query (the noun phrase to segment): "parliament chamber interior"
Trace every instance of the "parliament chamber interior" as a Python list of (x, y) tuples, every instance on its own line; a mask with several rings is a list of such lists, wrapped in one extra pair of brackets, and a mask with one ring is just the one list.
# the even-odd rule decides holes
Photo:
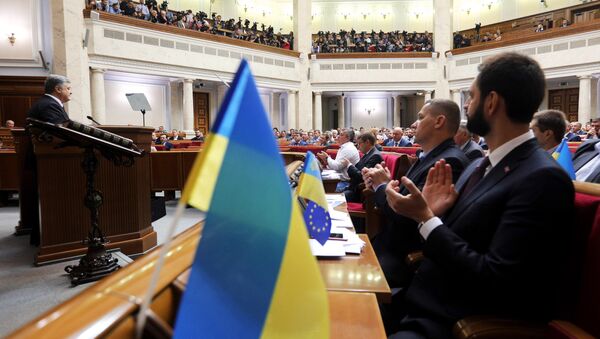
[(0, 336), (10, 338), (106, 337), (111, 338), (225, 337), (378, 338), (600, 338), (600, 0), (158, 0), (22, 0), (2, 3), (0, 42)]

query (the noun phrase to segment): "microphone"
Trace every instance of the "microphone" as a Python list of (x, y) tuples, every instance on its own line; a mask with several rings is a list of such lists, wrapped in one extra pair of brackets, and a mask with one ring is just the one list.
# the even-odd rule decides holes
[(88, 119), (95, 123), (95, 124), (100, 125), (101, 125), (100, 123), (96, 121), (93, 117), (88, 115), (87, 118)]

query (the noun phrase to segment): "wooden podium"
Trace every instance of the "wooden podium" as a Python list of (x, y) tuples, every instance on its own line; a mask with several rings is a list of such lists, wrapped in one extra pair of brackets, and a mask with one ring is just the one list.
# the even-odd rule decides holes
[[(35, 265), (82, 255), (86, 253), (87, 247), (82, 241), (90, 228), (90, 212), (84, 205), (84, 198), (86, 191), (86, 176), (82, 170), (83, 150), (76, 147), (57, 148), (62, 140), (56, 137), (50, 142), (43, 142), (33, 137), (34, 150), (37, 161), (38, 186), (40, 205), (40, 222), (41, 238), (39, 251), (35, 258)], [(138, 147), (146, 152), (145, 156), (136, 159), (132, 167), (118, 166), (96, 153), (99, 162), (94, 185), (102, 194), (104, 203), (99, 209), (99, 225), (108, 240), (107, 249), (119, 248), (126, 255), (139, 255), (151, 249), (157, 244), (157, 235), (151, 224), (150, 200), (151, 196), (150, 180), (151, 176), (149, 158), (152, 128), (136, 126), (110, 126), (104, 125), (100, 128), (132, 140)]]

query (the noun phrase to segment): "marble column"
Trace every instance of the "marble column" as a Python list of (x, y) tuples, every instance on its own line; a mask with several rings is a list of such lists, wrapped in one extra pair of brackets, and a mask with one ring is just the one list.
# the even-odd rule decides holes
[(394, 97), (393, 95), (393, 104), (394, 108), (393, 113), (393, 127), (399, 127), (402, 125), (401, 118), (401, 98), (399, 95), (395, 95)]
[(578, 117), (578, 121), (584, 124), (590, 121), (591, 117), (591, 83), (592, 75), (581, 75), (583, 76), (578, 76), (579, 80), (579, 88)]
[(452, 89), (451, 92), (452, 96), (452, 100), (458, 105), (461, 113), (461, 119), (465, 119), (465, 115), (462, 104), (462, 93), (461, 89)]
[(271, 94), (271, 105), (273, 109), (272, 108), (271, 117), (271, 123), (273, 127), (276, 127), (280, 129), (280, 130), (283, 129), (280, 116), (281, 116), (280, 93), (275, 92)]
[[(453, 0), (433, 0), (434, 11), (433, 16), (434, 27), (432, 32), (435, 32), (434, 43), (435, 56), (433, 60), (436, 65), (436, 83), (435, 88), (436, 94), (436, 98), (445, 99), (450, 99), (449, 85), (448, 83), (446, 71), (448, 62), (444, 52), (453, 48), (452, 41), (453, 37), (452, 32), (453, 22), (453, 15), (452, 11), (453, 5)], [(435, 54), (439, 52), (439, 58)]]
[(82, 12), (85, 6), (85, 1), (63, 0), (50, 0), (50, 13), (44, 14), (50, 16), (52, 40), (53, 63), (50, 72), (68, 77), (71, 83), (72, 89), (72, 93), (71, 100), (65, 104), (65, 108), (71, 119), (79, 121), (86, 121), (86, 116), (90, 114), (91, 109), (89, 60), (87, 50), (82, 47), (82, 38), (85, 33), (85, 24)]
[(313, 117), (313, 98), (311, 86), (308, 76), (310, 63), (309, 64), (308, 56), (311, 52), (312, 37), (311, 20), (311, 0), (293, 0), (294, 36), (294, 50), (300, 52), (298, 72), (300, 81), (296, 98), (297, 112), (297, 127), (307, 130), (312, 128), (314, 124)]
[(345, 128), (345, 103), (344, 96), (339, 96), (338, 99), (338, 128)]
[(170, 113), (165, 127), (168, 129), (172, 129), (183, 130), (183, 84), (181, 80), (170, 81), (171, 102)]
[(185, 78), (187, 79), (183, 79), (183, 128), (187, 135), (194, 135), (194, 115), (193, 92), (193, 79)]
[(314, 92), (314, 124), (313, 129), (318, 130), (322, 130), (323, 126), (322, 119), (323, 121), (322, 99), (322, 93), (320, 92)]
[(296, 112), (296, 95), (298, 91), (294, 90), (289, 90), (287, 93), (287, 122), (288, 124), (287, 129), (293, 129), (291, 128), (297, 129), (298, 127), (299, 129), (296, 117), (297, 110)]
[(91, 108), (92, 106), (91, 114), (94, 119), (101, 124), (106, 124), (106, 113), (105, 90), (104, 77), (105, 69), (93, 68), (91, 70)]
[(424, 101), (426, 102), (432, 99), (432, 91), (425, 91), (424, 94)]

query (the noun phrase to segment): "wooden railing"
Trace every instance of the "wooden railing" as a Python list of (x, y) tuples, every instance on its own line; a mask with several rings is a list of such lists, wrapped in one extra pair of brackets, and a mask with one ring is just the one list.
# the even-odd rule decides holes
[(433, 53), (431, 52), (360, 52), (356, 53), (353, 52), (349, 53), (315, 53), (310, 55), (314, 55), (318, 59), (342, 59), (365, 58), (431, 58)]
[[(298, 58), (300, 54), (299, 52), (284, 49), (260, 44), (232, 38), (193, 30), (160, 24), (134, 18), (100, 11), (96, 12), (99, 16), (100, 21), (112, 22), (120, 24), (132, 26), (168, 33), (204, 40), (257, 50), (289, 56)], [(90, 18), (91, 14), (91, 10), (84, 10), (83, 14), (85, 18)]]
[(445, 52), (447, 56), (450, 52), (453, 55), (457, 55), (475, 52), (485, 50), (510, 46), (538, 41), (542, 40), (553, 39), (566, 36), (593, 31), (600, 30), (600, 20), (593, 20), (595, 21), (577, 24), (562, 28), (561, 27), (555, 28), (541, 32), (532, 32), (525, 34), (525, 33), (511, 39), (504, 39), (500, 41), (494, 41), (463, 48), (454, 49)]

